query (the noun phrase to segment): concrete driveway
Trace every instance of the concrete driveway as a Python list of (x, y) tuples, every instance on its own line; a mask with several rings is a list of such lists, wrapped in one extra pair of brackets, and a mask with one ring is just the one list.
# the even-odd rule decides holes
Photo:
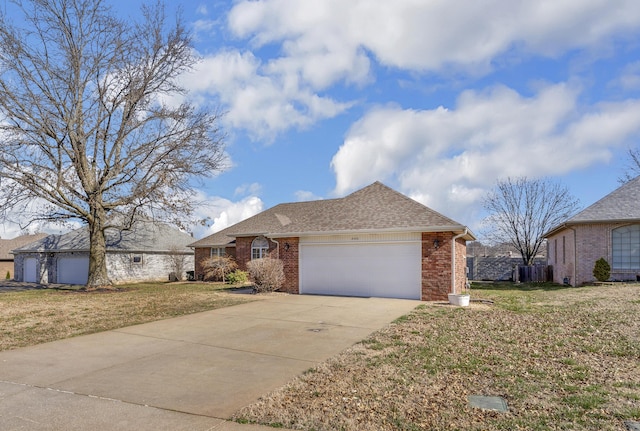
[(367, 298), (281, 295), (237, 306), (9, 351), (0, 352), (0, 430), (215, 430), (272, 429), (226, 422), (235, 411), (284, 384), (300, 373), (336, 354), (419, 305), (419, 301)]

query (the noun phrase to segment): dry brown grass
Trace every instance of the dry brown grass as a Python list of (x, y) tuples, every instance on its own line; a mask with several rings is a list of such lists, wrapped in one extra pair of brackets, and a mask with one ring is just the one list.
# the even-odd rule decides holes
[[(237, 413), (236, 419), (306, 430), (516, 430), (623, 430), (625, 420), (640, 420), (640, 284), (560, 289), (553, 287), (521, 288), (494, 286), (472, 292), (473, 297), (495, 300), (494, 306), (474, 305), (466, 309), (426, 304), (346, 351), (304, 374), (286, 386)], [(468, 406), (468, 395), (488, 395), (505, 397), (509, 406), (508, 414), (474, 409)]]
[(234, 294), (229, 292), (229, 287), (221, 283), (143, 283), (116, 287), (118, 289), (89, 291), (71, 290), (56, 290), (50, 289), (0, 293), (0, 350), (6, 350), (84, 334), (93, 333), (171, 317), (229, 306), (257, 299), (256, 296)]

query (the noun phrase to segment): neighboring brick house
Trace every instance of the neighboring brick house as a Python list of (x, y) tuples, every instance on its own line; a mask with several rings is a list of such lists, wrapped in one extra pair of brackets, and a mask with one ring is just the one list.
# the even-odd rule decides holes
[(242, 270), (249, 260), (266, 256), (278, 258), (284, 262), (286, 281), (282, 290), (291, 293), (387, 297), (429, 300), (447, 300), (447, 293), (460, 291), (466, 283), (466, 241), (476, 239), (466, 227), (378, 182), (342, 198), (281, 204), (189, 245), (195, 249), (195, 272), (197, 280), (203, 277), (201, 262), (212, 255), (233, 255)]
[(640, 176), (628, 182), (546, 234), (547, 242), (547, 260), (549, 265), (553, 265), (554, 281), (558, 283), (567, 282), (572, 285), (576, 286), (595, 281), (593, 270), (596, 260), (603, 257), (611, 265), (611, 279), (624, 281), (640, 279)]
[[(164, 224), (150, 221), (138, 221), (131, 230), (123, 231), (112, 229), (107, 229), (107, 275), (113, 283), (159, 280), (167, 280), (170, 273), (177, 271), (175, 261), (182, 262), (183, 278), (187, 270), (194, 268), (193, 250), (186, 246), (193, 241), (192, 236)], [(14, 250), (15, 260), (15, 280), (40, 283), (86, 284), (88, 278), (89, 258), (89, 236), (87, 228), (81, 228), (62, 235), (50, 235), (26, 246)]]
[(9, 273), (9, 278), (13, 278), (14, 270), (14, 255), (12, 254), (12, 250), (26, 245), (47, 236), (47, 234), (41, 233), (40, 234), (24, 235), (11, 239), (0, 239), (0, 275), (3, 279), (6, 278), (6, 274)]

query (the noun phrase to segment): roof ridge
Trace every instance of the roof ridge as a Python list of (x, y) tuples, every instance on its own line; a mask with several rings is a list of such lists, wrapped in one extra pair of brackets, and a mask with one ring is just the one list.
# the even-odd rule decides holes
[(393, 193), (399, 197), (405, 200), (419, 205), (425, 209), (447, 220), (453, 224), (451, 225), (461, 225), (454, 220), (431, 208), (411, 197), (396, 190), (388, 186), (380, 181), (375, 181), (375, 182), (346, 196), (345, 198), (349, 197), (363, 191), (369, 190), (375, 186), (381, 187), (388, 191)]
[(462, 229), (463, 225), (379, 181), (369, 185), (340, 198), (298, 202), (282, 203), (261, 212), (192, 243), (191, 247), (221, 246), (229, 243), (232, 236), (246, 236), (259, 235), (278, 236), (328, 233), (363, 231), (391, 231), (413, 229), (431, 229), (439, 227)]
[[(598, 207), (602, 205), (607, 201), (612, 199), (619, 195), (623, 195), (630, 189), (638, 188), (637, 193), (640, 194), (640, 175), (626, 182), (582, 210), (567, 220), (568, 223), (576, 221), (580, 221), (583, 215), (595, 211)], [(640, 213), (638, 216), (640, 217)]]

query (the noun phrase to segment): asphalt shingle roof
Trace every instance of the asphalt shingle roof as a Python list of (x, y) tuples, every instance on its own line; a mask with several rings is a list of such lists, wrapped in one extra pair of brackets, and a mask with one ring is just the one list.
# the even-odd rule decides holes
[(191, 247), (209, 247), (227, 245), (234, 237), (241, 236), (263, 235), (274, 237), (337, 233), (388, 231), (447, 231), (464, 232), (465, 226), (376, 181), (368, 186), (342, 198), (293, 203), (280, 204), (214, 234), (190, 244)]
[(548, 237), (571, 225), (586, 223), (604, 223), (627, 222), (635, 222), (640, 221), (640, 176), (638, 176), (602, 198), (566, 221), (547, 232), (543, 236)]
[[(188, 252), (192, 250), (186, 246), (194, 240), (190, 235), (164, 224), (150, 221), (139, 221), (134, 226), (132, 230), (124, 231), (113, 229), (107, 229), (107, 251), (153, 252), (169, 252), (175, 247), (182, 252)], [(42, 252), (59, 251), (89, 251), (89, 238), (88, 229), (84, 227), (61, 235), (50, 235), (26, 246), (15, 249), (16, 252), (35, 251)]]
[(609, 221), (631, 221), (640, 219), (640, 175), (634, 179), (628, 182), (569, 219), (566, 223), (600, 222)]

